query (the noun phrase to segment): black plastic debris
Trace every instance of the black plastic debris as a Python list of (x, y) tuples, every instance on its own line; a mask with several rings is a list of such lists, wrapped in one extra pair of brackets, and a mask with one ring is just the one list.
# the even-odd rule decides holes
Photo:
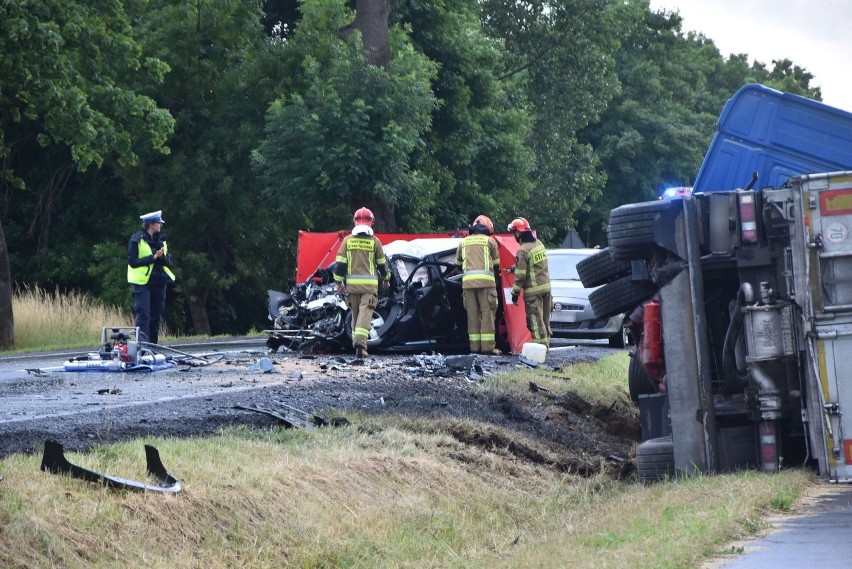
[(550, 393), (550, 390), (541, 386), (540, 386), (534, 382), (530, 381), (529, 384), (529, 391), (534, 393), (541, 392)]
[(147, 468), (147, 472), (157, 480), (157, 486), (151, 485), (136, 481), (103, 474), (77, 466), (69, 462), (64, 455), (64, 448), (60, 443), (49, 439), (45, 443), (41, 470), (55, 474), (67, 474), (76, 478), (104, 485), (111, 488), (135, 491), (143, 491), (163, 493), (177, 493), (181, 491), (181, 483), (171, 475), (162, 463), (157, 449), (150, 445), (145, 445)]
[(536, 368), (540, 366), (538, 363), (526, 357), (527, 356), (520, 355), (519, 357), (518, 355), (518, 360), (522, 363), (532, 368)]
[(474, 354), (467, 355), (449, 356), (444, 359), (444, 365), (453, 370), (469, 370), (474, 363), (477, 356)]

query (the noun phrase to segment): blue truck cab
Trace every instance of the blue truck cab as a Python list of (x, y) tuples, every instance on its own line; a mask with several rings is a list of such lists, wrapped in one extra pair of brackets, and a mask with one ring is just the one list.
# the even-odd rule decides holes
[(753, 175), (757, 173), (756, 187), (780, 187), (791, 178), (804, 174), (852, 170), (852, 114), (808, 98), (782, 92), (757, 84), (747, 84), (738, 90), (727, 102), (718, 119), (717, 131), (708, 149), (693, 186), (693, 193), (723, 191), (745, 188), (751, 184)]

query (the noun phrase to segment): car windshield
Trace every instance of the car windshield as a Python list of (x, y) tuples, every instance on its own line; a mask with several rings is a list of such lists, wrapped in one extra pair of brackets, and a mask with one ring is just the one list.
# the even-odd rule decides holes
[(582, 254), (563, 254), (548, 254), (548, 262), (549, 272), (551, 280), (568, 280), (579, 281), (580, 279), (576, 267), (577, 263), (589, 256)]

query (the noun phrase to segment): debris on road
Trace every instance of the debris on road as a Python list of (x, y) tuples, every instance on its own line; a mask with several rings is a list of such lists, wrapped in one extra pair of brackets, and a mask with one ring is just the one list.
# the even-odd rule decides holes
[(249, 366), (248, 371), (252, 373), (270, 373), (274, 371), (274, 363), (267, 357), (262, 357)]

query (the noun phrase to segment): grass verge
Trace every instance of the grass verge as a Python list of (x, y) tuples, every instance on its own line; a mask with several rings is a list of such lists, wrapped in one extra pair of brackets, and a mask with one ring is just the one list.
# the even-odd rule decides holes
[[(772, 476), (753, 472), (672, 481), (652, 486), (619, 483), (605, 478), (580, 479), (470, 449), (447, 436), (400, 429), (375, 418), (360, 426), (311, 433), (288, 431), (256, 432), (237, 430), (199, 441), (153, 439), (168, 467), (183, 480), (184, 493), (172, 496), (115, 492), (77, 480), (41, 473), (37, 456), (15, 456), (2, 462), (2, 496), (0, 502), (0, 566), (14, 568), (168, 567), (173, 568), (280, 567), (510, 567), (636, 568), (693, 567), (703, 558), (722, 551), (726, 542), (754, 533), (768, 509), (784, 505), (812, 481), (809, 473), (793, 470)], [(82, 455), (69, 454), (73, 463), (112, 474), (144, 479), (142, 444), (123, 444)]]

